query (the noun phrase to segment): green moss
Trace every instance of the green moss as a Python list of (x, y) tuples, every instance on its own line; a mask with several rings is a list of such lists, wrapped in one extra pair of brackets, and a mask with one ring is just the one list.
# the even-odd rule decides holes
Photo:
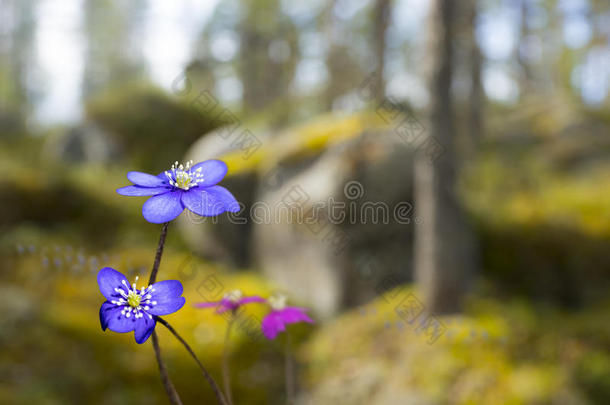
[(462, 195), (479, 237), (483, 274), (491, 280), (497, 294), (507, 296), (514, 294), (576, 307), (603, 296), (610, 286), (606, 269), (610, 267), (610, 180), (607, 163), (597, 162), (585, 170), (562, 171), (557, 169), (551, 156), (543, 154), (549, 145), (531, 145), (510, 149), (501, 144), (485, 150), (474, 164), (470, 165), (463, 178)]
[[(30, 303), (27, 315), (9, 311), (8, 302), (0, 297), (0, 309), (17, 315), (0, 321), (0, 344), (12, 349), (1, 353), (0, 370), (10, 375), (9, 370), (25, 370), (23, 375), (9, 378), (10, 385), (0, 384), (0, 402), (21, 404), (39, 399), (45, 403), (69, 403), (74, 402), (123, 404), (134, 403), (162, 404), (167, 402), (159, 378), (150, 343), (136, 345), (132, 333), (120, 334), (101, 330), (98, 315), (99, 307), (104, 299), (99, 293), (95, 277), (96, 269), (84, 268), (75, 272), (71, 270), (71, 263), (64, 262), (64, 267), (41, 269), (39, 252), (11, 258), (13, 277), (9, 280), (5, 272), (1, 289), (2, 297), (10, 298), (5, 289), (10, 284), (20, 297)], [(190, 257), (188, 253), (173, 249), (173, 244), (166, 249), (159, 275), (160, 279), (180, 279), (185, 287), (186, 306), (179, 312), (165, 317), (191, 345), (214, 377), (220, 381), (220, 364), (226, 324), (225, 319), (210, 310), (195, 309), (192, 304), (221, 296), (224, 291), (239, 287), (247, 294), (267, 295), (273, 288), (254, 272), (228, 273), (227, 269)], [(269, 342), (262, 338), (252, 339), (251, 328), (259, 329), (261, 325), (238, 323), (231, 341), (231, 365), (234, 397), (237, 403), (266, 404), (283, 395), (283, 354), (281, 342)], [(163, 327), (158, 326), (159, 339), (162, 343), (164, 358), (184, 403), (214, 402), (213, 394), (183, 347)], [(129, 274), (131, 280), (138, 272), (141, 278), (147, 274), (153, 259), (153, 250), (143, 248), (123, 248), (107, 251), (107, 260), (100, 259), (98, 267), (109, 265)], [(250, 305), (243, 314), (261, 319), (266, 310), (265, 305)], [(295, 333), (297, 343), (301, 334)]]
[[(309, 360), (307, 371), (307, 385), (318, 403), (329, 401), (331, 389), (341, 398), (341, 392), (359, 392), (358, 396), (343, 403), (381, 403), (383, 398), (418, 398), (424, 403), (471, 404), (518, 404), (563, 403), (569, 399), (610, 399), (604, 383), (610, 363), (608, 356), (598, 356), (598, 351), (610, 345), (610, 329), (599, 330), (610, 302), (598, 304), (587, 316), (555, 309), (543, 309), (521, 302), (501, 302), (494, 299), (472, 299), (464, 315), (438, 317), (447, 329), (431, 344), (425, 331), (418, 332), (417, 321), (410, 325), (397, 315), (395, 309), (401, 298), (417, 292), (410, 288), (398, 288), (388, 295), (343, 316), (319, 330), (305, 347), (303, 355)], [(358, 390), (356, 385), (363, 383), (358, 377), (359, 373), (366, 373), (371, 364), (379, 368), (376, 372), (367, 374), (367, 385), (376, 389)]]
[(365, 112), (348, 116), (339, 116), (331, 114), (322, 116), (302, 124), (293, 126), (282, 131), (276, 136), (267, 140), (262, 146), (247, 159), (243, 159), (243, 152), (238, 150), (219, 157), (228, 163), (229, 169), (229, 176), (247, 172), (258, 171), (265, 172), (284, 160), (296, 159), (318, 153), (331, 145), (337, 144), (353, 138), (361, 134), (365, 130), (385, 128), (384, 123), (378, 115), (370, 112)]
[(606, 403), (610, 397), (610, 357), (607, 350), (599, 350), (586, 353), (578, 360), (574, 374), (577, 382), (584, 387), (591, 399), (596, 403), (601, 404)]

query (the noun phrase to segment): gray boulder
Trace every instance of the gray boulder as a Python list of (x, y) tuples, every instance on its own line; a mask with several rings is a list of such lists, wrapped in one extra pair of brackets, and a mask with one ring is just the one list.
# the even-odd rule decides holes
[(356, 138), (331, 147), (311, 160), (306, 168), (298, 171), (283, 170), (281, 187), (265, 188), (262, 181), (250, 216), (253, 226), (253, 245), (257, 264), (266, 275), (297, 300), (311, 305), (321, 316), (330, 316), (342, 307), (359, 304), (372, 297), (391, 279), (396, 283), (406, 280), (410, 274), (412, 222), (412, 153), (402, 141), (388, 132), (365, 132)]
[[(226, 213), (217, 217), (206, 218), (190, 213), (179, 217), (178, 225), (185, 238), (186, 242), (193, 251), (206, 258), (227, 263), (233, 266), (243, 267), (252, 264), (251, 251), (251, 227), (247, 215), (254, 200), (255, 192), (258, 186), (258, 178), (255, 171), (247, 169), (237, 173), (231, 173), (221, 181), (221, 185), (229, 189), (239, 202), (242, 207), (242, 211), (235, 214)], [(238, 160), (240, 164), (246, 167), (251, 163), (255, 153), (268, 142), (269, 136), (267, 132), (259, 130), (254, 132), (239, 126), (219, 128), (205, 135), (190, 148), (185, 159), (199, 162), (204, 160), (221, 158), (231, 154)]]
[[(232, 172), (220, 183), (231, 190), (243, 207), (239, 214), (208, 218), (186, 215), (180, 218), (179, 227), (193, 250), (207, 258), (224, 262), (234, 266), (258, 268), (294, 300), (313, 307), (319, 316), (330, 316), (341, 308), (361, 304), (384, 290), (409, 279), (411, 272), (411, 244), (413, 228), (412, 184), (413, 152), (400, 136), (391, 131), (367, 130), (350, 139), (335, 143), (318, 150), (300, 150), (293, 138), (281, 136), (272, 137), (260, 131), (255, 134), (264, 148), (270, 148), (263, 159), (254, 155), (244, 156), (240, 163), (246, 169)], [(205, 136), (192, 147), (185, 158), (197, 161), (214, 158), (239, 158), (243, 148), (226, 137), (226, 133), (215, 131)]]

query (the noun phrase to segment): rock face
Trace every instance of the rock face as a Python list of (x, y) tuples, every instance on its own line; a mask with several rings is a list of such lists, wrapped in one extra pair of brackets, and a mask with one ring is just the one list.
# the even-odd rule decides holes
[[(245, 207), (238, 215), (204, 219), (193, 216), (183, 216), (180, 226), (192, 248), (203, 256), (235, 265), (257, 267), (295, 301), (313, 307), (318, 316), (330, 316), (342, 307), (360, 304), (379, 293), (381, 280), (388, 281), (388, 275), (395, 275), (396, 282), (405, 280), (410, 276), (412, 220), (412, 152), (402, 140), (392, 132), (370, 130), (317, 151), (306, 153), (290, 153), (283, 157), (275, 153), (272, 162), (261, 161), (256, 170), (247, 170), (228, 177), (222, 182)], [(186, 158), (197, 161), (228, 156), (239, 150), (213, 132), (193, 146)], [(265, 137), (262, 141), (270, 143), (276, 139)]]
[[(207, 258), (227, 263), (233, 266), (243, 267), (252, 264), (251, 250), (251, 224), (247, 216), (253, 202), (258, 182), (256, 174), (252, 171), (245, 171), (240, 174), (234, 174), (223, 179), (221, 185), (229, 189), (244, 208), (237, 214), (224, 214), (218, 217), (206, 218), (190, 213), (181, 216), (178, 223), (187, 243), (197, 253)], [(243, 132), (241, 128), (231, 131), (226, 128), (219, 128), (203, 137), (191, 147), (185, 159), (197, 162), (210, 159), (220, 158), (229, 154), (235, 154), (238, 160), (245, 162), (252, 158), (251, 154), (257, 146), (263, 144), (268, 138), (268, 134), (262, 131), (256, 131), (256, 144), (244, 144), (240, 136)]]
[(320, 316), (329, 316), (342, 307), (358, 304), (373, 296), (380, 287), (381, 280), (387, 280), (389, 274), (396, 274), (396, 279), (403, 281), (409, 273), (412, 208), (412, 187), (410, 183), (412, 168), (411, 153), (401, 141), (384, 132), (364, 133), (356, 138), (328, 149), (311, 161), (307, 168), (294, 174), (284, 172), (282, 185), (274, 190), (260, 186), (250, 217), (253, 223), (253, 240), (256, 262), (265, 274), (297, 300), (312, 306)]

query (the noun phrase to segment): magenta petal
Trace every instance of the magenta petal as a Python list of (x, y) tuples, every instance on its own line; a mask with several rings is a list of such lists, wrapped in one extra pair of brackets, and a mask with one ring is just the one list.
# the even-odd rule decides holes
[(261, 297), (257, 296), (247, 296), (249, 297), (245, 297), (239, 300), (239, 304), (241, 305), (245, 304), (252, 303), (256, 302), (261, 303), (265, 302), (266, 300)]
[(314, 323), (314, 321), (306, 314), (307, 308), (291, 307), (287, 307), (282, 310), (278, 311), (283, 321), (288, 324), (292, 323), (303, 322)]
[(148, 187), (136, 186), (132, 185), (117, 189), (116, 192), (121, 195), (126, 196), (151, 196), (161, 194), (169, 191), (169, 188), (165, 186), (157, 187)]
[(280, 316), (278, 316), (277, 312), (273, 311), (266, 315), (263, 319), (261, 324), (262, 332), (268, 339), (273, 340), (280, 332), (285, 331), (285, 327), (282, 321)]
[(216, 312), (216, 313), (221, 314), (225, 312), (230, 311), (236, 310), (239, 306), (239, 304), (234, 302), (227, 298), (223, 298), (220, 302), (221, 304), (218, 308)]
[(198, 163), (191, 168), (191, 172), (195, 172), (199, 169), (201, 169), (201, 173), (203, 177), (203, 181), (198, 184), (201, 186), (206, 187), (214, 185), (221, 181), (225, 176), (228, 170), (226, 163), (222, 161), (218, 160), (209, 160), (202, 162)]
[(156, 176), (149, 174), (135, 171), (127, 172), (127, 177), (130, 181), (136, 185), (146, 187), (154, 187), (161, 186), (164, 182)]
[(193, 304), (194, 307), (199, 308), (213, 308), (219, 306), (221, 302), (219, 301), (214, 301), (212, 302), (201, 302)]
[(184, 209), (184, 207), (181, 202), (181, 192), (177, 191), (171, 191), (166, 193), (154, 196), (147, 200), (142, 207), (142, 214), (147, 221), (153, 223), (163, 223), (171, 221), (181, 214)]
[(262, 320), (262, 330), (264, 335), (269, 339), (273, 339), (281, 332), (285, 331), (286, 329), (285, 325), (300, 322), (314, 323), (314, 321), (305, 313), (306, 309), (297, 307), (287, 307), (281, 310), (273, 310)]

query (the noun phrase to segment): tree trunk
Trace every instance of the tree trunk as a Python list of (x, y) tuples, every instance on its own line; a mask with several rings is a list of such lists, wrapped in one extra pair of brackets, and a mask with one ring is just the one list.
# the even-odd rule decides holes
[[(6, 81), (0, 90), (0, 96), (6, 99), (6, 103), (16, 117), (19, 124), (25, 124), (28, 116), (32, 109), (32, 98), (30, 93), (32, 89), (28, 88), (28, 78), (34, 58), (34, 52), (36, 25), (36, 3), (32, 0), (15, 0), (2, 4), (3, 12), (9, 14), (3, 20), (8, 23), (7, 38), (2, 45), (9, 44), (4, 62), (8, 63), (6, 67), (0, 65), (0, 76), (4, 73), (2, 69), (7, 69), (7, 76), (0, 78)], [(5, 31), (7, 27), (2, 27)]]
[(471, 83), (471, 90), (469, 104), (469, 122), (470, 138), (474, 147), (484, 136), (484, 120), (483, 110), (485, 101), (481, 78), (482, 56), (476, 36), (476, 28), (478, 9), (478, 0), (470, 0), (470, 10), (469, 27), (470, 31)]
[(420, 149), (416, 155), (415, 176), (416, 220), (417, 225), (415, 239), (415, 275), (427, 310), (432, 313), (447, 313), (459, 311), (461, 300), (468, 286), (472, 267), (472, 254), (469, 242), (469, 236), (456, 195), (456, 164), (455, 131), (452, 113), (451, 83), (452, 75), (453, 53), (452, 40), (455, 2), (451, 0), (434, 0), (431, 9), (428, 50), (430, 61), (428, 73), (428, 82), (430, 97), (430, 105), (428, 125), (428, 141), (433, 141), (444, 148), (444, 153), (433, 160)]
[(528, 51), (528, 44), (527, 44), (529, 32), (529, 28), (527, 20), (528, 10), (528, 0), (521, 0), (519, 7), (520, 7), (520, 28), (519, 41), (516, 52), (517, 60), (521, 68), (521, 78), (520, 82), (521, 98), (527, 95), (531, 90), (532, 83), (533, 81), (531, 68), (528, 61), (525, 57), (525, 55)]
[(390, 0), (376, 0), (374, 14), (374, 28), (375, 32), (374, 47), (376, 62), (376, 69), (374, 74), (375, 80), (376, 97), (378, 102), (382, 102), (385, 97), (385, 82), (384, 78), (385, 58), (386, 42), (385, 37), (390, 17)]
[(329, 0), (326, 7), (323, 12), (321, 17), (322, 21), (322, 32), (326, 41), (328, 48), (326, 59), (326, 64), (329, 75), (329, 79), (325, 89), (323, 97), (325, 111), (332, 111), (334, 101), (339, 94), (337, 87), (337, 72), (342, 70), (340, 66), (335, 66), (337, 63), (336, 25), (336, 21), (334, 15), (334, 8), (336, 4), (336, 0)]
[(112, 86), (122, 85), (129, 80), (140, 80), (145, 73), (145, 65), (141, 48), (141, 39), (146, 0), (139, 0), (127, 2), (85, 0), (82, 5), (83, 9), (85, 48), (83, 77), (81, 85), (81, 98), (85, 101)]

